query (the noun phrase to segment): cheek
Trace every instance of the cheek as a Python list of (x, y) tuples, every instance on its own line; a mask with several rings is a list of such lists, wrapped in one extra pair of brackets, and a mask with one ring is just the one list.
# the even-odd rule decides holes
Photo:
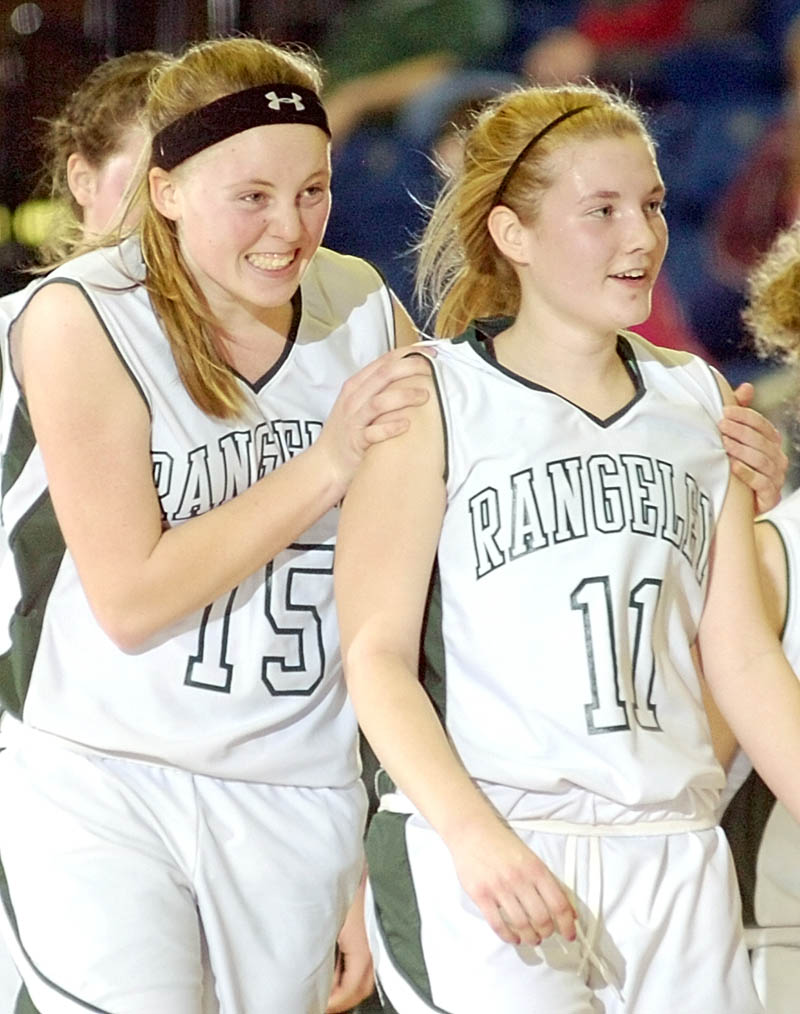
[(316, 240), (317, 244), (321, 241), (325, 231), (330, 213), (331, 207), (330, 197), (326, 201), (315, 208), (311, 209), (310, 213), (305, 219), (306, 228), (309, 234)]
[(96, 197), (96, 203), (112, 212), (120, 203), (132, 176), (132, 167), (126, 159), (124, 162), (112, 162), (106, 168), (99, 179)]

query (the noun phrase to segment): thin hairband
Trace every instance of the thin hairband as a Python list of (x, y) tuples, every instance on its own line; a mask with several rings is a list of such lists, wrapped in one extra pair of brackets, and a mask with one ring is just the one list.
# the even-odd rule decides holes
[(537, 142), (544, 136), (563, 121), (582, 111), (593, 107), (590, 105), (584, 105), (569, 110), (556, 117), (530, 139), (516, 157), (506, 172), (493, 198), (492, 207), (501, 204), (507, 186), (520, 164)]
[(307, 124), (320, 127), (330, 138), (331, 134), (324, 108), (315, 92), (302, 86), (274, 83), (268, 83), (226, 95), (181, 117), (158, 132), (153, 139), (151, 164), (169, 171), (193, 155), (227, 138), (256, 126), (289, 123)]

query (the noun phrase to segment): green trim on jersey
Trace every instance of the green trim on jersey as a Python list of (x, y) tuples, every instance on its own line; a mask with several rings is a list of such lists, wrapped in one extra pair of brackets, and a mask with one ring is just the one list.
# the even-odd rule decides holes
[(0, 659), (0, 704), (16, 716), (21, 717), (39, 645), (47, 602), (65, 553), (66, 549), (50, 498), (49, 490), (45, 490), (14, 528), (9, 537), (9, 546), (14, 555), (18, 571), (22, 595), (10, 623), (12, 647)]
[(21, 398), (17, 403), (11, 425), (8, 443), (3, 455), (2, 479), (1, 494), (5, 496), (20, 476), (36, 444), (35, 438), (25, 403)]
[(438, 562), (436, 562), (433, 569), (427, 596), (422, 634), (422, 648), (419, 665), (419, 677), (436, 710), (442, 724), (446, 726), (446, 654), (442, 629), (442, 602), (441, 583)]
[(405, 838), (405, 825), (410, 815), (379, 811), (372, 820), (366, 838), (365, 846), (378, 923), (388, 951), (396, 968), (428, 1003), (432, 1003), (431, 988), (421, 941), (421, 921)]

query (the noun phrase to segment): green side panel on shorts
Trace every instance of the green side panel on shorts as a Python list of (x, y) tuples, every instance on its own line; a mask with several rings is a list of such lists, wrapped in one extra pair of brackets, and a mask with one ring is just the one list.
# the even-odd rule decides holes
[[(4, 869), (0, 860), (0, 905), (5, 910), (7, 922), (14, 934), (18, 936), (18, 927), (11, 900)], [(56, 993), (72, 1001), (76, 1009), (85, 1011), (89, 1014), (107, 1014), (107, 1013), (63, 991), (56, 985), (37, 972), (40, 980)], [(42, 1014), (32, 1001), (26, 988), (22, 986), (17, 997), (13, 1014)], [(20, 946), (24, 948), (20, 940)]]
[(734, 860), (742, 903), (742, 916), (745, 926), (757, 925), (755, 917), (755, 898), (758, 857), (765, 829), (775, 804), (775, 796), (763, 781), (757, 772), (753, 770), (728, 805), (722, 818), (721, 825), (726, 834)]
[(0, 657), (0, 705), (17, 716), (21, 716), (39, 644), (47, 602), (65, 553), (65, 545), (55, 515), (49, 493), (46, 489), (10, 533), (9, 544), (16, 561), (22, 596), (10, 623), (12, 648)]
[(421, 922), (406, 844), (405, 827), (409, 815), (379, 811), (371, 822), (366, 839), (366, 855), (379, 926), (387, 948), (397, 969), (426, 1001), (432, 1005), (431, 989), (421, 942)]
[(443, 725), (446, 720), (446, 659), (442, 628), (442, 608), (441, 585), (438, 562), (433, 569), (428, 591), (423, 625), (419, 675)]
[[(0, 903), (7, 912), (9, 919), (16, 933), (16, 924), (10, 899), (7, 882), (2, 864), (0, 862)], [(21, 986), (20, 990), (17, 996), (13, 1014), (41, 1014), (34, 1005), (25, 987)]]

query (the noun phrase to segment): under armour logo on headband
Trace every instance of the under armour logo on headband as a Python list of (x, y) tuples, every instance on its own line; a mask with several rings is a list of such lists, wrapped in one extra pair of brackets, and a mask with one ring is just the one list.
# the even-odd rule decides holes
[(300, 95), (293, 91), (290, 96), (283, 97), (279, 97), (274, 90), (266, 93), (264, 97), (269, 100), (268, 107), (274, 110), (279, 110), (281, 103), (292, 103), (297, 111), (302, 111), (306, 108)]
[(160, 130), (153, 139), (152, 163), (169, 171), (195, 154), (238, 133), (260, 125), (295, 123), (306, 124), (317, 127), (330, 137), (330, 130), (324, 109), (317, 94), (303, 85), (264, 81), (264, 84), (226, 95), (179, 118)]

